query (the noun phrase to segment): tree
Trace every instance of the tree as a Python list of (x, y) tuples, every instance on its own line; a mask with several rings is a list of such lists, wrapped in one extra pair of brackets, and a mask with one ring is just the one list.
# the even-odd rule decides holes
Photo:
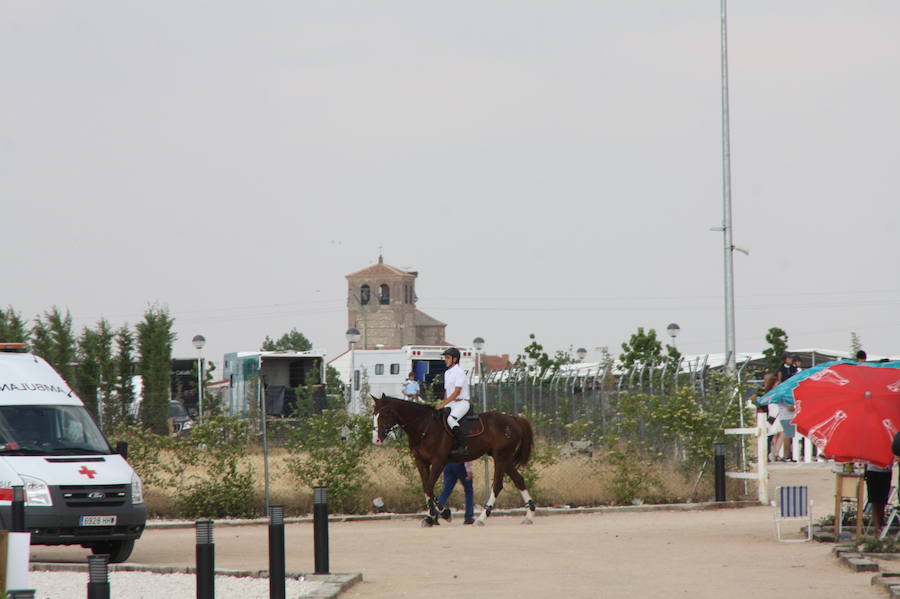
[(770, 345), (763, 352), (767, 367), (768, 372), (775, 372), (781, 366), (783, 359), (783, 355), (787, 347), (788, 340), (788, 336), (785, 331), (777, 327), (773, 327), (768, 330), (764, 340)]
[(51, 310), (36, 318), (32, 330), (32, 343), (33, 353), (42, 356), (71, 386), (75, 381), (75, 369), (77, 357), (76, 339), (72, 327), (72, 317), (67, 309), (64, 315), (55, 305)]
[(155, 305), (151, 305), (144, 314), (144, 320), (137, 325), (137, 340), (139, 372), (142, 376), (142, 398), (140, 412), (141, 421), (153, 432), (160, 434), (167, 434), (168, 403), (170, 394), (172, 345), (176, 337), (172, 329), (174, 321), (169, 315), (167, 308)]
[(672, 345), (666, 345), (666, 367), (673, 370), (677, 368), (682, 357), (682, 354), (678, 351), (676, 347)]
[(31, 340), (26, 323), (12, 307), (7, 307), (7, 310), (0, 310), (0, 342), (10, 342), (27, 343)]
[(307, 351), (312, 349), (312, 343), (300, 332), (293, 327), (290, 332), (282, 335), (277, 341), (274, 341), (267, 335), (261, 346), (261, 351)]
[(112, 349), (114, 334), (107, 320), (101, 319), (97, 324), (96, 329), (84, 328), (80, 337), (78, 347), (78, 358), (79, 364), (77, 382), (78, 393), (87, 408), (97, 420), (101, 420), (101, 406), (105, 406), (111, 400), (116, 380)]
[(629, 369), (636, 364), (648, 364), (661, 362), (663, 357), (662, 352), (662, 343), (657, 339), (655, 329), (651, 328), (645, 333), (643, 327), (639, 327), (636, 333), (631, 335), (630, 341), (622, 344), (622, 354), (618, 357), (625, 369)]
[(543, 346), (537, 341), (534, 333), (529, 334), (530, 343), (523, 349), (524, 353), (517, 356), (516, 365), (522, 367), (530, 367), (542, 372), (556, 364), (544, 350)]
[(861, 341), (859, 337), (855, 332), (851, 332), (850, 346), (851, 346), (850, 354), (850, 358), (854, 359), (859, 351), (862, 350), (862, 345)]
[(116, 401), (104, 405), (103, 416), (104, 426), (110, 426), (105, 430), (112, 430), (115, 425), (126, 422), (129, 409), (134, 402), (135, 396), (132, 378), (134, 374), (134, 347), (135, 341), (134, 336), (127, 325), (123, 325), (116, 331), (115, 338), (116, 351), (113, 361), (113, 368), (115, 382), (113, 391)]

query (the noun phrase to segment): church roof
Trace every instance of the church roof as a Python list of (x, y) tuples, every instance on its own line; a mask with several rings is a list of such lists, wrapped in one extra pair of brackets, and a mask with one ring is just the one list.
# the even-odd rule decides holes
[(419, 310), (416, 310), (414, 314), (414, 326), (446, 326), (446, 323), (441, 322), (434, 318)]
[(344, 276), (348, 279), (355, 278), (381, 277), (390, 276), (416, 277), (415, 273), (409, 272), (383, 263), (379, 263)]

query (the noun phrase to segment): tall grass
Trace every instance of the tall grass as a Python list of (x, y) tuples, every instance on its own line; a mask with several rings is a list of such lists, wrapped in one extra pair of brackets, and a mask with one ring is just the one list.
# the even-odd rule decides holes
[[(603, 455), (596, 454), (592, 457), (582, 456), (561, 457), (550, 463), (535, 466), (538, 484), (529, 490), (539, 506), (593, 506), (614, 504), (615, 500), (613, 468)], [(418, 512), (424, 510), (424, 497), (418, 475), (408, 452), (387, 448), (375, 448), (366, 459), (367, 484), (362, 489), (359, 505), (371, 507), (374, 497), (381, 497), (388, 511), (400, 513)], [(640, 474), (655, 482), (640, 499), (644, 503), (665, 503), (709, 500), (713, 495), (709, 472), (703, 477), (692, 496), (697, 474), (688, 477), (677, 471), (673, 462), (661, 461), (648, 466)], [(270, 503), (285, 506), (286, 515), (304, 515), (312, 512), (312, 489), (297, 484), (289, 474), (285, 462), (287, 451), (273, 448), (269, 453)], [(154, 517), (171, 518), (179, 517), (176, 502), (178, 491), (176, 487), (156, 488), (148, 485), (144, 492), (149, 513)], [(253, 506), (261, 516), (264, 512), (263, 453), (257, 449), (248, 451), (242, 458), (242, 465), (251, 466), (255, 478)], [(515, 508), (523, 506), (521, 496), (510, 480), (505, 478), (503, 491), (495, 505), (499, 508)], [(485, 495), (483, 460), (473, 462), (473, 479), (476, 504), (481, 504)], [(453, 507), (463, 507), (463, 490), (458, 486), (449, 500)], [(739, 488), (735, 485), (729, 489), (729, 497), (735, 497)], [(187, 476), (201, 472), (188, 469), (182, 473)], [(435, 492), (439, 492), (441, 483), (439, 479)], [(164, 455), (162, 460), (171, 460), (171, 456)], [(489, 469), (493, 472), (492, 460)]]

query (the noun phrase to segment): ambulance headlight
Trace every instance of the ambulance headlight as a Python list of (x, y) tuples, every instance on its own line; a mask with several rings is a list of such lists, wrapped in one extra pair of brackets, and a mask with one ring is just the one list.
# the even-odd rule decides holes
[(53, 505), (49, 487), (43, 480), (33, 477), (25, 475), (20, 475), (21, 480), (22, 478), (26, 499), (26, 504), (30, 506), (51, 506)]
[(132, 504), (141, 504), (144, 502), (143, 495), (142, 482), (139, 476), (133, 472), (131, 481), (132, 499)]

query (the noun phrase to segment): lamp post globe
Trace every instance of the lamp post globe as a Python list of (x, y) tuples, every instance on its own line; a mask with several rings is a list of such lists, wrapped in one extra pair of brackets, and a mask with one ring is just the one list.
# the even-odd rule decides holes
[(667, 332), (672, 339), (676, 338), (680, 332), (680, 326), (676, 323), (672, 323), (667, 326)]
[(345, 332), (345, 337), (348, 343), (353, 344), (357, 343), (361, 339), (361, 334), (359, 330), (351, 327)]
[(476, 351), (479, 352), (483, 349), (485, 342), (485, 340), (481, 337), (476, 337), (473, 341), (473, 345)]
[(583, 347), (579, 347), (576, 351), (576, 354), (579, 360), (579, 361), (583, 361), (585, 358), (587, 354), (587, 349)]
[(205, 336), (197, 334), (192, 339), (192, 343), (196, 350), (202, 350), (205, 345), (206, 341)]

